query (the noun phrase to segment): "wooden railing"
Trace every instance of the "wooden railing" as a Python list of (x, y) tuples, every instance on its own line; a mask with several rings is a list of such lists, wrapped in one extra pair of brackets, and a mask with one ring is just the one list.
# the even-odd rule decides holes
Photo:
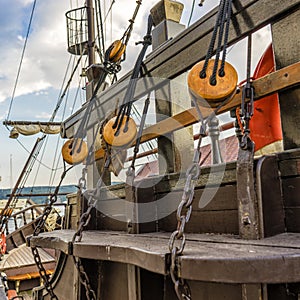
[[(42, 216), (43, 212), (43, 208), (47, 205), (45, 204), (35, 204), (30, 206), (29, 206), (17, 212), (12, 214), (9, 219), (6, 223), (4, 229), (7, 235), (10, 234), (28, 224), (33, 221), (36, 221)], [(66, 204), (62, 203), (58, 203), (60, 204), (55, 204), (54, 203), (53, 208), (64, 207), (65, 210)], [(57, 210), (58, 215), (61, 217), (61, 216)]]

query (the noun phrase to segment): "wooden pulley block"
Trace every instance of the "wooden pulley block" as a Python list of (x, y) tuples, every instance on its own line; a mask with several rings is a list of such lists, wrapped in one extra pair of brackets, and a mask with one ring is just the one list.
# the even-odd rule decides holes
[[(191, 70), (188, 75), (188, 83), (189, 91), (194, 98), (198, 100), (199, 105), (205, 106), (216, 107), (226, 99), (231, 96), (235, 93), (238, 81), (238, 75), (234, 67), (226, 61), (224, 68), (225, 76), (220, 77), (217, 71), (216, 84), (214, 85), (211, 84), (210, 80), (213, 70), (215, 59), (209, 60), (206, 72), (206, 77), (201, 79), (200, 74), (201, 70), (203, 69), (204, 61), (202, 61), (193, 66)], [(218, 71), (222, 62), (219, 60)]]
[(62, 154), (64, 161), (71, 165), (82, 163), (87, 156), (88, 154), (88, 148), (86, 142), (79, 138), (75, 138), (77, 139), (71, 139), (64, 143), (63, 147), (62, 148)]
[(112, 62), (118, 62), (121, 58), (125, 51), (126, 47), (122, 42), (121, 40), (117, 40), (113, 42), (109, 48), (110, 51), (109, 56), (109, 60)]
[(137, 134), (137, 127), (134, 120), (130, 117), (126, 126), (126, 123), (127, 117), (124, 117), (121, 126), (117, 135), (116, 134), (117, 128), (113, 128), (113, 126), (115, 122), (117, 117), (113, 117), (113, 118), (109, 120), (106, 124), (103, 129), (103, 138), (106, 142), (108, 144), (114, 147), (123, 147), (130, 146), (135, 139)]

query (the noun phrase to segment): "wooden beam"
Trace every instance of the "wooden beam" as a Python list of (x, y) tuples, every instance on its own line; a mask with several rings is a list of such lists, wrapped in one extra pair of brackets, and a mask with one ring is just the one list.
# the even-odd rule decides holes
[[(300, 60), (300, 38), (298, 33), (300, 29), (300, 25), (299, 21), (300, 15), (300, 10), (295, 11), (297, 12), (292, 13), (288, 16), (272, 26), (272, 36), (275, 58), (276, 64), (276, 68), (280, 69)], [(279, 93), (279, 98), (281, 121), (283, 136), (283, 144), (285, 150), (299, 148), (300, 146), (300, 131), (298, 130), (300, 121), (300, 87)]]
[[(159, 48), (151, 53), (145, 62), (145, 66), (152, 77), (162, 79), (172, 79), (186, 71), (197, 62), (201, 60), (205, 57), (207, 49), (204, 45), (208, 45), (212, 35), (217, 13), (217, 8), (210, 13), (202, 18), (192, 26)], [(300, 4), (299, 0), (234, 0), (233, 21), (230, 28), (229, 41), (229, 45), (233, 44), (247, 36), (248, 34), (257, 30), (268, 24), (275, 23), (295, 10), (300, 9)], [(122, 101), (130, 76), (130, 72), (114, 85), (105, 91), (98, 94), (95, 100), (91, 111), (86, 129), (90, 128), (99, 123), (105, 116), (108, 111), (115, 109), (117, 100)], [(78, 124), (82, 119), (87, 108), (87, 104), (64, 122), (62, 126), (62, 136), (69, 138), (75, 134)], [(134, 95), (138, 98), (147, 92), (145, 87)]]
[[(297, 63), (279, 70), (253, 81), (253, 85), (255, 90), (255, 100), (261, 99), (265, 96), (275, 93), (300, 84), (300, 62)], [(197, 123), (199, 119), (196, 108), (191, 108), (155, 124), (145, 129), (143, 133), (141, 141), (146, 142), (150, 140), (166, 134)], [(231, 110), (241, 104), (241, 93), (237, 93), (231, 101), (220, 109), (218, 113), (223, 113)], [(210, 115), (214, 111), (210, 108), (200, 107), (204, 118)], [(97, 160), (101, 157), (100, 150), (95, 153), (95, 159)]]

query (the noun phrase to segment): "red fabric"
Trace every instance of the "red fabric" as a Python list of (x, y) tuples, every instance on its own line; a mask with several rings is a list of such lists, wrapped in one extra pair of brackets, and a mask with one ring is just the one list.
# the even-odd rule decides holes
[[(254, 102), (254, 114), (250, 122), (251, 137), (255, 143), (255, 151), (256, 151), (276, 141), (282, 140), (282, 133), (280, 117), (280, 111), (278, 97), (277, 93), (266, 97)], [(253, 76), (253, 80), (264, 76), (274, 71), (275, 69), (275, 64), (272, 43), (267, 49), (261, 58), (255, 70)]]
[(13, 299), (13, 298), (18, 296), (15, 290), (8, 290), (7, 294), (8, 298), (8, 300)]

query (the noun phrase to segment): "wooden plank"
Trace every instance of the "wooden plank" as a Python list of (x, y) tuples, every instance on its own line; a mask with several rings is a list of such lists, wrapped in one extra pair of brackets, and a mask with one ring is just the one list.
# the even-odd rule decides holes
[[(210, 15), (201, 19), (188, 29), (150, 55), (145, 62), (146, 67), (153, 77), (160, 78), (173, 78), (189, 69), (193, 65), (205, 56), (207, 49), (202, 45), (208, 45), (214, 25), (216, 16), (217, 8)], [(229, 45), (245, 37), (249, 32), (254, 31), (269, 23), (277, 21), (292, 11), (300, 7), (299, 0), (287, 0), (283, 2), (279, 0), (266, 0), (262, 1), (254, 0), (240, 0), (236, 5), (236, 13), (233, 18), (238, 25), (235, 29), (231, 25), (231, 32), (229, 38)], [(125, 81), (130, 77), (130, 73), (106, 91), (98, 95), (95, 104), (89, 117), (87, 128), (91, 128), (104, 118), (105, 114), (110, 110), (115, 109), (116, 99), (123, 99), (121, 93), (127, 88), (128, 82)], [(71, 117), (64, 121), (62, 125), (63, 137), (72, 137), (78, 124), (82, 119), (87, 106), (85, 105)], [(144, 87), (144, 92), (135, 96), (139, 97), (146, 92)]]
[(283, 199), (285, 207), (300, 207), (300, 177), (295, 177), (293, 178), (287, 178), (282, 180)]
[[(259, 284), (242, 284), (242, 300), (263, 300), (263, 293), (262, 286)], [(266, 298), (265, 300), (267, 300)]]
[(300, 206), (298, 207), (289, 207), (285, 208), (286, 220), (286, 227), (288, 232), (300, 232)]
[[(238, 223), (238, 210), (224, 210), (222, 211), (193, 211), (192, 216), (189, 222), (187, 223), (185, 231), (187, 233), (205, 233), (228, 234), (239, 234)], [(159, 220), (158, 223), (159, 230), (169, 232), (176, 229), (177, 221), (175, 213), (174, 213), (167, 217)]]
[(281, 176), (282, 178), (294, 176), (299, 176), (300, 174), (300, 156), (299, 158), (287, 160), (281, 161), (279, 163), (279, 167), (281, 172)]
[[(280, 90), (296, 84), (300, 84), (300, 62), (297, 63), (253, 81), (253, 85), (255, 90), (255, 98), (256, 100)], [(199, 119), (196, 108), (192, 108), (167, 119), (147, 128), (143, 132), (142, 143), (157, 137), (182, 128), (188, 126), (192, 125), (199, 121)], [(238, 93), (231, 101), (220, 109), (219, 113), (223, 113), (230, 110), (235, 107), (239, 106), (241, 103), (241, 93)], [(200, 108), (204, 118), (213, 112), (211, 108)]]
[[(286, 88), (300, 83), (300, 62), (299, 62), (292, 65), (253, 81), (253, 85), (255, 89), (255, 99), (257, 100), (265, 96)], [(142, 136), (141, 142), (145, 142), (158, 137), (194, 124), (200, 121), (195, 107), (189, 109), (157, 123), (145, 129)], [(238, 93), (231, 101), (220, 109), (219, 113), (223, 113), (230, 110), (235, 107), (239, 106), (241, 103), (241, 93)], [(210, 108), (200, 107), (204, 118), (211, 114), (213, 110)], [(99, 149), (95, 154), (95, 158), (96, 160), (102, 157), (102, 153)]]
[[(184, 254), (178, 258), (180, 274), (183, 278), (208, 282), (237, 283), (277, 283), (300, 282), (300, 234), (294, 234), (284, 234), (257, 241), (247, 241), (239, 239), (234, 236), (227, 236), (228, 243), (221, 235), (193, 235), (187, 239)], [(169, 252), (168, 245), (169, 235), (157, 234), (124, 234), (112, 232), (84, 231), (82, 241), (74, 244), (73, 254), (83, 258), (119, 262), (136, 265), (152, 272), (166, 275)], [(73, 237), (74, 231), (61, 230), (56, 232), (43, 233), (31, 239), (31, 246), (48, 247), (64, 250)], [(197, 236), (201, 241), (195, 240)]]
[[(241, 300), (241, 296), (242, 294), (241, 289), (241, 285), (237, 284), (231, 284), (213, 283), (194, 281), (188, 281), (188, 283), (191, 289), (192, 299), (201, 300), (212, 300), (216, 299), (221, 300)], [(168, 300), (171, 300), (176, 299), (175, 296), (172, 298), (168, 298)]]
[[(207, 50), (203, 45), (209, 45), (210, 40), (216, 17), (216, 9), (207, 16), (197, 22), (192, 26), (182, 33), (172, 41), (159, 49), (160, 51), (152, 54), (146, 61), (146, 67), (152, 76), (164, 78), (171, 78), (187, 70), (198, 61), (205, 57)], [(283, 8), (281, 0), (240, 0), (235, 2), (233, 19), (235, 24), (230, 26), (229, 45), (245, 37), (249, 32), (254, 31), (272, 22), (276, 22), (284, 15), (299, 7), (299, 0), (285, 1)]]
[[(300, 31), (300, 25), (299, 21), (300, 15), (300, 11), (299, 9), (285, 18), (272, 25), (272, 35), (274, 50), (276, 65), (277, 69), (280, 69), (296, 62), (300, 60), (300, 40), (298, 32)], [(281, 117), (281, 121), (283, 133), (283, 142), (285, 150), (289, 149), (300, 148), (300, 131), (296, 129), (299, 125), (300, 119), (300, 87), (279, 93), (279, 100)]]
[[(76, 268), (72, 256), (67, 256), (63, 260), (63, 264), (61, 266), (57, 266), (57, 268), (52, 276), (54, 285), (54, 292), (58, 299), (79, 299), (79, 294), (78, 296), (80, 283), (78, 279), (78, 272)], [(42, 299), (45, 297), (33, 298), (36, 299)], [(62, 263), (60, 260), (59, 263)]]
[(100, 295), (99, 299), (118, 299), (131, 300), (128, 297), (127, 271), (127, 265), (108, 261), (106, 261), (101, 263), (103, 264), (102, 271), (100, 276), (102, 280), (101, 281)]
[(258, 198), (258, 202), (262, 207), (259, 208), (259, 210), (262, 214), (260, 218), (261, 237), (266, 237), (285, 232), (285, 217), (282, 197), (281, 186), (277, 161), (276, 156), (266, 156), (258, 160), (256, 168), (256, 193)]

